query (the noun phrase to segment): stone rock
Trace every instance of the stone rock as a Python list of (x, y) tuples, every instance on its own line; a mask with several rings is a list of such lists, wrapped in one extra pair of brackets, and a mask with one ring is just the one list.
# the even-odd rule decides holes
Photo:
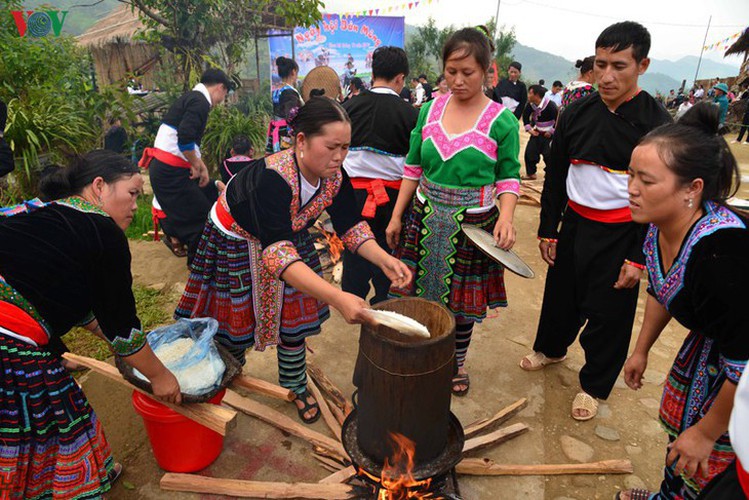
[(663, 432), (662, 428), (658, 421), (654, 420), (649, 420), (641, 426), (641, 432), (646, 435), (653, 437), (661, 435)]
[(560, 438), (560, 443), (563, 453), (571, 460), (579, 462), (590, 462), (594, 454), (594, 449), (584, 442), (570, 436), (565, 435)]
[(642, 404), (642, 405), (649, 409), (659, 409), (660, 405), (660, 403), (657, 399), (653, 398), (643, 398), (638, 401)]
[(573, 374), (568, 371), (558, 371), (558, 378), (561, 386), (567, 388), (573, 386), (576, 382), (576, 378)]
[(633, 455), (637, 455), (641, 454), (643, 450), (640, 447), (627, 445), (626, 447), (625, 445), (625, 451), (626, 451), (628, 455), (632, 456)]
[(628, 475), (624, 480), (624, 485), (625, 489), (633, 489), (637, 488), (642, 489), (647, 489), (647, 487), (643, 480), (639, 477), (635, 475)]
[(607, 441), (620, 441), (620, 435), (618, 431), (614, 429), (600, 425), (595, 427), (595, 434), (600, 438)]

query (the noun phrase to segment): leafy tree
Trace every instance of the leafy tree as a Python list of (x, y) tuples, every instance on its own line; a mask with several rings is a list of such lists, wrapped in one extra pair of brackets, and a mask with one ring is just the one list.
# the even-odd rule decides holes
[(321, 19), (320, 8), (324, 6), (321, 0), (119, 0), (136, 10), (148, 28), (143, 37), (148, 41), (163, 47), (175, 56), (185, 91), (196, 80), (206, 63), (217, 65), (216, 54), (221, 60), (222, 66), (230, 73), (243, 56), (246, 45), (258, 32), (262, 19), (261, 12), (269, 12), (284, 20), (288, 26), (310, 26)]

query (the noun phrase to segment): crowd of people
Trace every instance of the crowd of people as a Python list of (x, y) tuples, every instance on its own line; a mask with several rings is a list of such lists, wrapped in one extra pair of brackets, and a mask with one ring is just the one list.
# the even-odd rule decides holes
[[(606, 28), (594, 43), (595, 54), (577, 61), (578, 77), (567, 85), (555, 80), (549, 91), (542, 82), (525, 87), (520, 62), (512, 62), (496, 87), (486, 85), (495, 47), (484, 29), (466, 28), (453, 33), (442, 48), (442, 74), (432, 88), (425, 75), (409, 79), (409, 61), (402, 48), (382, 46), (372, 53), (370, 86), (351, 75), (350, 94), (342, 104), (316, 91), (305, 103), (296, 87), (299, 66), (284, 56), (275, 61), (284, 86), (272, 92), (273, 109), (264, 156), (256, 158), (249, 139), (239, 135), (213, 181), (199, 151), (209, 114), (229, 93), (233, 83), (222, 70), (208, 69), (194, 88), (177, 99), (164, 115), (153, 146), (145, 150), (139, 166), (148, 172), (169, 250), (186, 253), (190, 274), (174, 318), (212, 317), (219, 321), (217, 339), (244, 365), (249, 351), (276, 347), (279, 383), (297, 396), (293, 403), (303, 423), (316, 422), (322, 413), (307, 384), (306, 338), (320, 333), (332, 306), (351, 324), (371, 322), (367, 308), (390, 297), (416, 296), (440, 303), (454, 315), (456, 326), (454, 396), (465, 397), (471, 388), (467, 357), (475, 324), (484, 320), (488, 310), (508, 306), (503, 267), (476, 248), (460, 229), (470, 223), (492, 235), (499, 248), (512, 250), (517, 238), (514, 216), (522, 179), (534, 180), (542, 156), (546, 167), (537, 235), (541, 257), (549, 265), (533, 350), (519, 361), (520, 369), (533, 372), (564, 361), (569, 347), (579, 338), (585, 357), (569, 415), (578, 422), (594, 419), (622, 370), (628, 387), (640, 389), (651, 346), (672, 318), (690, 330), (666, 380), (659, 416), (669, 439), (660, 491), (626, 490), (616, 495), (621, 499), (734, 498), (749, 490), (748, 385), (742, 374), (749, 356), (747, 316), (741, 312), (744, 284), (749, 276), (747, 218), (725, 204), (741, 183), (737, 163), (722, 135), (724, 82), (711, 87), (719, 106), (697, 101), (674, 120), (663, 105), (637, 85), (649, 66), (650, 33), (637, 22), (620, 22)], [(42, 177), (40, 198), (0, 211), (0, 437), (0, 477), (14, 498), (94, 498), (104, 494), (123, 469), (114, 462), (101, 425), (84, 395), (62, 364), (58, 339), (76, 324), (106, 339), (113, 352), (147, 376), (157, 397), (179, 404), (180, 386), (151, 350), (135, 310), (129, 250), (123, 230), (131, 223), (144, 182), (141, 170), (111, 150), (96, 150)], [(309, 229), (325, 210), (345, 247), (341, 289), (325, 281)], [(648, 273), (647, 303), (634, 351), (628, 356), (640, 281)], [(529, 138), (524, 157), (526, 176), (520, 176), (520, 121)]]

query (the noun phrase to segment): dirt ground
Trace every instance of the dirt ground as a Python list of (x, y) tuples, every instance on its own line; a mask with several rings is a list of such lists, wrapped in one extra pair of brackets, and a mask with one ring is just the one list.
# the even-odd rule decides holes
[[(531, 349), (541, 305), (546, 268), (539, 256), (535, 234), (539, 209), (520, 205), (515, 213), (518, 238), (515, 250), (536, 271), (536, 279), (529, 280), (506, 274), (509, 308), (492, 311), (489, 318), (477, 327), (466, 365), (472, 377), (472, 389), (466, 398), (453, 398), (452, 410), (464, 425), (492, 414), (522, 397), (528, 398), (529, 406), (510, 422), (527, 422), (531, 431), (497, 447), (480, 451), (473, 456), (490, 458), (499, 463), (536, 464), (570, 463), (625, 458), (633, 461), (633, 475), (526, 477), (458, 477), (462, 494), (465, 499), (512, 499), (521, 498), (559, 500), (611, 498), (617, 490), (629, 487), (658, 488), (665, 455), (666, 438), (656, 419), (663, 382), (686, 332), (679, 324), (671, 323), (651, 351), (645, 386), (638, 392), (628, 389), (620, 378), (610, 398), (600, 405), (598, 417), (582, 424), (569, 417), (571, 400), (579, 389), (577, 374), (584, 360), (578, 343), (573, 345), (565, 362), (532, 374), (519, 369), (518, 360)], [(222, 499), (218, 496), (168, 493), (160, 490), (158, 482), (164, 472), (155, 463), (141, 418), (133, 411), (129, 391), (93, 373), (83, 377), (84, 389), (103, 422), (116, 459), (125, 463), (124, 476), (108, 497), (116, 499)], [(221, 457), (200, 474), (225, 478), (293, 482), (315, 482), (330, 474), (317, 464), (307, 443), (256, 420), (240, 414), (237, 427), (227, 435)], [(356, 355), (359, 327), (346, 324), (335, 311), (319, 336), (310, 339), (310, 356), (347, 395), (353, 391), (351, 380)], [(131, 242), (134, 281), (163, 291), (176, 304), (188, 275), (184, 260), (173, 257), (160, 242)], [(255, 377), (277, 382), (276, 358), (271, 349), (264, 353), (250, 352), (245, 370)], [(259, 400), (296, 419), (294, 406), (258, 396)], [(749, 146), (731, 145), (740, 158), (745, 175), (749, 173)], [(632, 346), (641, 325), (645, 293), (642, 285)], [(316, 431), (328, 434), (322, 419), (312, 426)]]

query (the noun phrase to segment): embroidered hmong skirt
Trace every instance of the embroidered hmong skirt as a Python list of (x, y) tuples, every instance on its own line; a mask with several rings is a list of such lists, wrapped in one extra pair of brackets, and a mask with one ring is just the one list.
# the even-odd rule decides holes
[[(255, 313), (253, 303), (253, 290), (249, 244), (247, 240), (228, 235), (209, 219), (204, 229), (186, 288), (175, 312), (175, 318), (213, 317), (219, 321), (217, 339), (244, 364), (244, 351), (255, 344)], [(322, 323), (330, 316), (328, 305), (285, 284), (281, 312), (279, 336), (280, 341), (297, 341), (320, 332)], [(319, 275), (323, 275), (320, 260), (308, 231), (304, 230), (296, 234), (293, 242), (302, 260)]]
[(114, 464), (102, 427), (82, 391), (61, 364), (59, 357), (50, 353), (46, 347), (37, 347), (0, 333), (0, 499), (88, 499), (101, 498), (111, 487), (108, 477)]
[(454, 314), (468, 320), (481, 321), (485, 318), (487, 308), (506, 307), (507, 303), (504, 281), (504, 268), (481, 252), (467, 238), (460, 228), (463, 223), (476, 225), (492, 233), (499, 211), (495, 208), (483, 213), (468, 213), (466, 207), (475, 204), (476, 190), (452, 190), (431, 184), (423, 179), (419, 188), (425, 195), (424, 203), (415, 195), (410, 211), (404, 223), (403, 241), (394, 254), (412, 270), (414, 278), (406, 288), (391, 288), (391, 295), (395, 297), (416, 296), (442, 303)]
[[(739, 368), (719, 354), (717, 344), (714, 340), (692, 330), (688, 335), (679, 351), (665, 383), (660, 410), (660, 421), (672, 441), (686, 429), (696, 424), (710, 409), (726, 378), (726, 372), (735, 372)], [(710, 480), (725, 470), (735, 458), (727, 432), (718, 439), (709, 458), (709, 478), (698, 476), (689, 479), (674, 476), (672, 467), (665, 467), (665, 476), (659, 495), (654, 498), (675, 498), (694, 499)]]

